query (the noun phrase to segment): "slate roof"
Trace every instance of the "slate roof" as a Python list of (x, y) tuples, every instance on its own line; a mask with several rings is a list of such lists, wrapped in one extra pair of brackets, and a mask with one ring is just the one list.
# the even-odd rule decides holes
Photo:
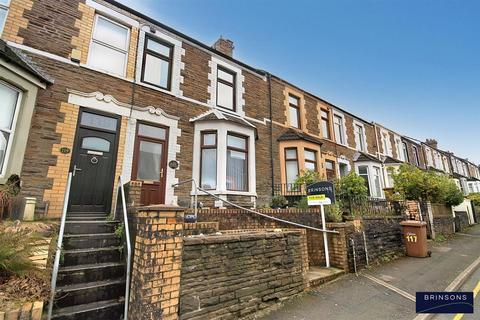
[(358, 154), (354, 162), (372, 162), (383, 163), (379, 159), (373, 156), (363, 152), (358, 152)]
[(278, 141), (282, 141), (303, 140), (308, 141), (310, 142), (321, 145), (323, 144), (322, 140), (308, 135), (300, 131), (290, 128), (289, 128), (276, 140)]
[(403, 162), (394, 158), (389, 156), (385, 156), (385, 159), (383, 161), (384, 164), (402, 164)]
[(54, 80), (47, 74), (37, 66), (25, 55), (18, 49), (10, 46), (4, 41), (0, 39), (0, 57), (4, 59), (8, 62), (12, 63), (23, 69), (33, 75), (40, 80), (48, 84), (53, 84)]

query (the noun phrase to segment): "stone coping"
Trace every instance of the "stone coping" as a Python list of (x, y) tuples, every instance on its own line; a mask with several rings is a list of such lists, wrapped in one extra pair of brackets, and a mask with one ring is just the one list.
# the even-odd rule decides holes
[(44, 305), (43, 301), (37, 301), (33, 302), (29, 302), (18, 308), (13, 310), (0, 310), (0, 320), (17, 320), (24, 319), (37, 320), (41, 320)]
[(358, 220), (383, 220), (388, 219), (403, 220), (404, 218), (404, 216), (365, 216), (361, 217), (345, 217), (345, 219), (349, 221)]
[(220, 243), (224, 243), (246, 241), (250, 241), (266, 239), (282, 238), (289, 234), (296, 234), (300, 235), (302, 233), (298, 230), (281, 230), (283, 231), (251, 232), (246, 233), (226, 234), (216, 234), (202, 235), (186, 237), (184, 239), (184, 245), (212, 244)]
[(160, 205), (139, 206), (135, 207), (130, 207), (130, 209), (131, 209), (138, 212), (139, 211), (184, 211), (187, 209), (186, 208), (178, 206), (172, 205), (158, 204)]

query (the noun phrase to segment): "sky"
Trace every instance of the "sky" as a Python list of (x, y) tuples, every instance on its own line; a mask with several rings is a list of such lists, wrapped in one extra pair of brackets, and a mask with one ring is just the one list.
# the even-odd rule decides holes
[(401, 134), (419, 139), (436, 138), (440, 149), (452, 151), (459, 156), (480, 164), (480, 1), (472, 0), (453, 1), (439, 0), (352, 0), (318, 1), (248, 0), (120, 0), (125, 4), (210, 46), (221, 36), (235, 42), (234, 57), (254, 67), (268, 71), (338, 106), (367, 120), (379, 123)]

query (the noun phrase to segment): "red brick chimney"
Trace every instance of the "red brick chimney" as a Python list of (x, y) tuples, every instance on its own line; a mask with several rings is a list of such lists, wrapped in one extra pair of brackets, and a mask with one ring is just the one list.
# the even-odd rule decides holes
[(438, 149), (438, 144), (437, 140), (433, 139), (426, 139), (425, 144), (436, 149)]
[(228, 39), (224, 39), (221, 35), (220, 38), (216, 41), (212, 47), (216, 50), (222, 53), (231, 57), (233, 57), (233, 52), (234, 46), (233, 41), (232, 41)]

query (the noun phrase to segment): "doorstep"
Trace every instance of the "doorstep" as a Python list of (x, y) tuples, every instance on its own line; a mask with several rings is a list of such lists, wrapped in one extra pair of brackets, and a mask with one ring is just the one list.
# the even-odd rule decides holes
[(308, 287), (313, 287), (321, 285), (334, 280), (341, 276), (345, 274), (345, 271), (341, 269), (312, 266), (308, 269), (306, 277), (308, 282)]

